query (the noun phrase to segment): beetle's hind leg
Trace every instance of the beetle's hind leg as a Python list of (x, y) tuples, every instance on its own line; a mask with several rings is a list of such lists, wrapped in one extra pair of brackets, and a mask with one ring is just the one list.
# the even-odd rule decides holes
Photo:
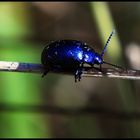
[(45, 69), (45, 70), (41, 77), (43, 78), (46, 74), (47, 76), (47, 74), (49, 71), (49, 69)]
[(43, 66), (44, 71), (41, 77), (43, 78), (43, 77), (47, 75), (50, 70), (51, 72), (51, 67), (49, 63), (45, 63)]
[(81, 69), (77, 69), (75, 73), (75, 81), (76, 83), (78, 79), (79, 82), (81, 80), (82, 70)]
[(45, 67), (44, 66), (44, 71), (41, 77), (43, 78), (46, 74), (47, 76), (47, 73), (51, 70), (49, 65)]
[(78, 79), (79, 82), (81, 80), (81, 76), (83, 72), (83, 62), (77, 69), (75, 73), (75, 81), (76, 83)]

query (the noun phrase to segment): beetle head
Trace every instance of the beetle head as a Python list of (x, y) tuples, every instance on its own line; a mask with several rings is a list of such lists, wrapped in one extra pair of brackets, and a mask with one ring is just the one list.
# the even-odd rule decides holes
[(102, 55), (100, 55), (97, 53), (96, 52), (94, 59), (94, 64), (99, 64), (97, 65), (102, 64), (103, 64), (103, 60), (101, 56)]

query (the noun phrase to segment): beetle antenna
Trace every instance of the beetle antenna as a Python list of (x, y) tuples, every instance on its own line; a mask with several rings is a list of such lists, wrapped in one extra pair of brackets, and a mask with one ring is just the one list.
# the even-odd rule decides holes
[(112, 36), (115, 32), (115, 28), (111, 33), (107, 41), (101, 54), (101, 57), (103, 57), (106, 50), (106, 48), (107, 48)]
[(123, 67), (113, 64), (103, 61), (103, 63), (109, 65), (122, 69), (125, 69)]

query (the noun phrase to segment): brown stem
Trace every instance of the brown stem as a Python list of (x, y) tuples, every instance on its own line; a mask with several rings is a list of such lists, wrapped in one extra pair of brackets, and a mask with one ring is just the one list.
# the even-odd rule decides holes
[[(140, 70), (125, 69), (113, 68), (103, 68), (102, 66), (102, 70), (104, 73), (101, 72), (95, 69), (91, 69), (90, 67), (84, 67), (84, 70), (82, 76), (85, 77), (90, 77), (107, 78), (114, 78), (125, 79), (140, 80)], [(41, 74), (45, 71), (42, 65), (40, 64), (28, 63), (12, 62), (4, 61), (0, 61), (0, 71), (16, 72), (33, 73)], [(53, 73), (69, 74), (72, 75), (73, 73), (69, 71), (62, 71), (54, 70), (50, 72)]]

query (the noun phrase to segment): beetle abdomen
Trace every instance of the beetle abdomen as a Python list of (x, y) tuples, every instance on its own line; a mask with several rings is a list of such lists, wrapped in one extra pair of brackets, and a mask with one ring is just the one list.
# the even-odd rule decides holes
[(42, 53), (42, 59), (41, 57), (42, 64), (46, 65), (47, 67), (47, 64), (53, 66), (58, 66), (58, 65), (64, 68), (65, 67), (75, 67), (79, 65), (79, 64), (83, 59), (83, 49), (84, 43), (80, 42), (81, 41), (71, 40), (62, 40), (60, 41), (56, 41), (50, 44), (45, 47)]

